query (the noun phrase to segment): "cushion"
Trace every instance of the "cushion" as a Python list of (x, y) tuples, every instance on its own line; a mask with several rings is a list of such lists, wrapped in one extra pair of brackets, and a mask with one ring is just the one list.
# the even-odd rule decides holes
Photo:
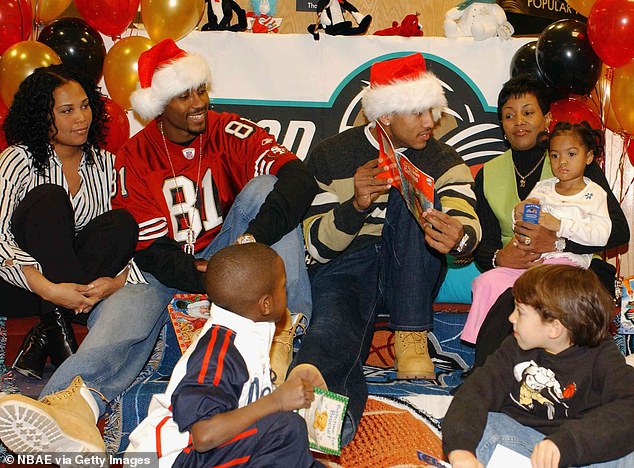
[(457, 264), (454, 257), (447, 255), (447, 260), (448, 266), (447, 273), (436, 298), (434, 302), (447, 303), (471, 304), (472, 300), (471, 289), (471, 285), (476, 276), (480, 275), (480, 271), (473, 261), (465, 265)]

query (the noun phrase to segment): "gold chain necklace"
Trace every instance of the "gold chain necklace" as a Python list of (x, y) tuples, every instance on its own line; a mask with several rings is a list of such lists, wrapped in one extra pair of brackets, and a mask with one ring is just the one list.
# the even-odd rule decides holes
[(544, 153), (541, 158), (537, 161), (537, 163), (526, 175), (522, 175), (518, 170), (512, 158), (512, 162), (513, 166), (515, 172), (520, 179), (520, 187), (524, 188), (526, 184), (525, 180), (536, 170), (545, 158), (546, 154), (547, 153)]
[[(195, 196), (195, 203), (186, 216), (183, 207), (183, 193), (181, 189), (180, 207), (182, 216), (186, 223), (187, 231), (186, 243), (183, 247), (184, 252), (193, 256), (195, 249), (195, 242), (197, 236), (193, 228), (193, 218), (198, 199), (200, 180), (200, 175), (202, 156), (202, 135), (200, 135), (199, 148), (198, 170), (197, 172)], [(159, 127), (164, 147), (170, 166), (173, 176), (174, 188), (178, 193), (178, 186), (175, 172), (166, 140), (163, 129), (163, 123), (159, 121)]]

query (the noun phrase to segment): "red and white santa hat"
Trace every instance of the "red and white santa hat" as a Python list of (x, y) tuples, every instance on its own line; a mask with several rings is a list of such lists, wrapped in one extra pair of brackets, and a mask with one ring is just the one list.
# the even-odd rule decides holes
[(365, 114), (369, 121), (374, 121), (384, 115), (413, 113), (431, 109), (434, 121), (439, 121), (447, 105), (447, 101), (440, 80), (432, 73), (427, 71), (423, 54), (416, 53), (411, 55), (385, 61), (374, 63), (370, 71), (370, 86), (365, 89), (365, 93), (362, 99), (362, 106)]
[(211, 85), (211, 73), (207, 62), (202, 56), (192, 53), (188, 53), (178, 47), (172, 39), (164, 39), (140, 55), (138, 62), (139, 87), (131, 95), (130, 100), (134, 111), (145, 120), (153, 119), (162, 113), (167, 103), (176, 96), (190, 89), (198, 87), (203, 84)]

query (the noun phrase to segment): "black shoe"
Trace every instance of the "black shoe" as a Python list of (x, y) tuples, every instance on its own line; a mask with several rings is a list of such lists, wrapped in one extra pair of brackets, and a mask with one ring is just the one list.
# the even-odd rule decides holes
[(47, 341), (46, 326), (41, 322), (32, 328), (23, 340), (21, 347), (12, 367), (14, 370), (22, 375), (36, 379), (41, 380), (44, 367), (48, 356), (47, 347)]
[(54, 309), (41, 317), (46, 326), (47, 342), (47, 351), (51, 358), (51, 362), (54, 366), (58, 367), (69, 357), (77, 351), (78, 346), (76, 341), (71, 323), (73, 314), (71, 311), (58, 307)]

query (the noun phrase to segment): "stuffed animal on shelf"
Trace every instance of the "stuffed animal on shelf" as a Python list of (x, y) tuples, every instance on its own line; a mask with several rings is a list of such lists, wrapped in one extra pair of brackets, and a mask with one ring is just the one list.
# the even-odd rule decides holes
[(502, 7), (496, 4), (496, 0), (465, 0), (457, 6), (447, 11), (445, 15), (444, 28), (446, 37), (450, 38), (461, 37), (472, 37), (478, 41), (497, 36), (507, 40), (511, 37), (514, 31), (513, 27), (507, 20), (506, 15)]
[[(319, 30), (323, 29), (326, 34), (335, 35), (360, 35), (366, 33), (372, 20), (371, 15), (364, 15), (359, 12), (356, 7), (346, 0), (319, 0), (317, 3), (317, 11), (318, 19), (316, 23), (309, 25), (307, 29), (317, 41), (319, 38)], [(349, 12), (357, 24), (357, 26), (353, 26), (352, 22), (344, 19), (344, 12)]]
[(423, 36), (422, 26), (418, 21), (418, 13), (406, 15), (399, 25), (397, 21), (392, 21), (392, 27), (376, 31), (373, 35), (386, 36), (401, 36), (406, 37)]
[(277, 0), (252, 0), (252, 5), (253, 11), (247, 12), (247, 19), (249, 24), (248, 29), (251, 29), (253, 33), (265, 33), (272, 32), (277, 33), (282, 22), (282, 18), (274, 18), (273, 16), (275, 13)]
[[(245, 31), (247, 28), (246, 12), (233, 0), (204, 0), (207, 4), (207, 14), (208, 22), (201, 29), (204, 31), (226, 30), (233, 31)], [(234, 12), (237, 17), (237, 23), (231, 24)]]

